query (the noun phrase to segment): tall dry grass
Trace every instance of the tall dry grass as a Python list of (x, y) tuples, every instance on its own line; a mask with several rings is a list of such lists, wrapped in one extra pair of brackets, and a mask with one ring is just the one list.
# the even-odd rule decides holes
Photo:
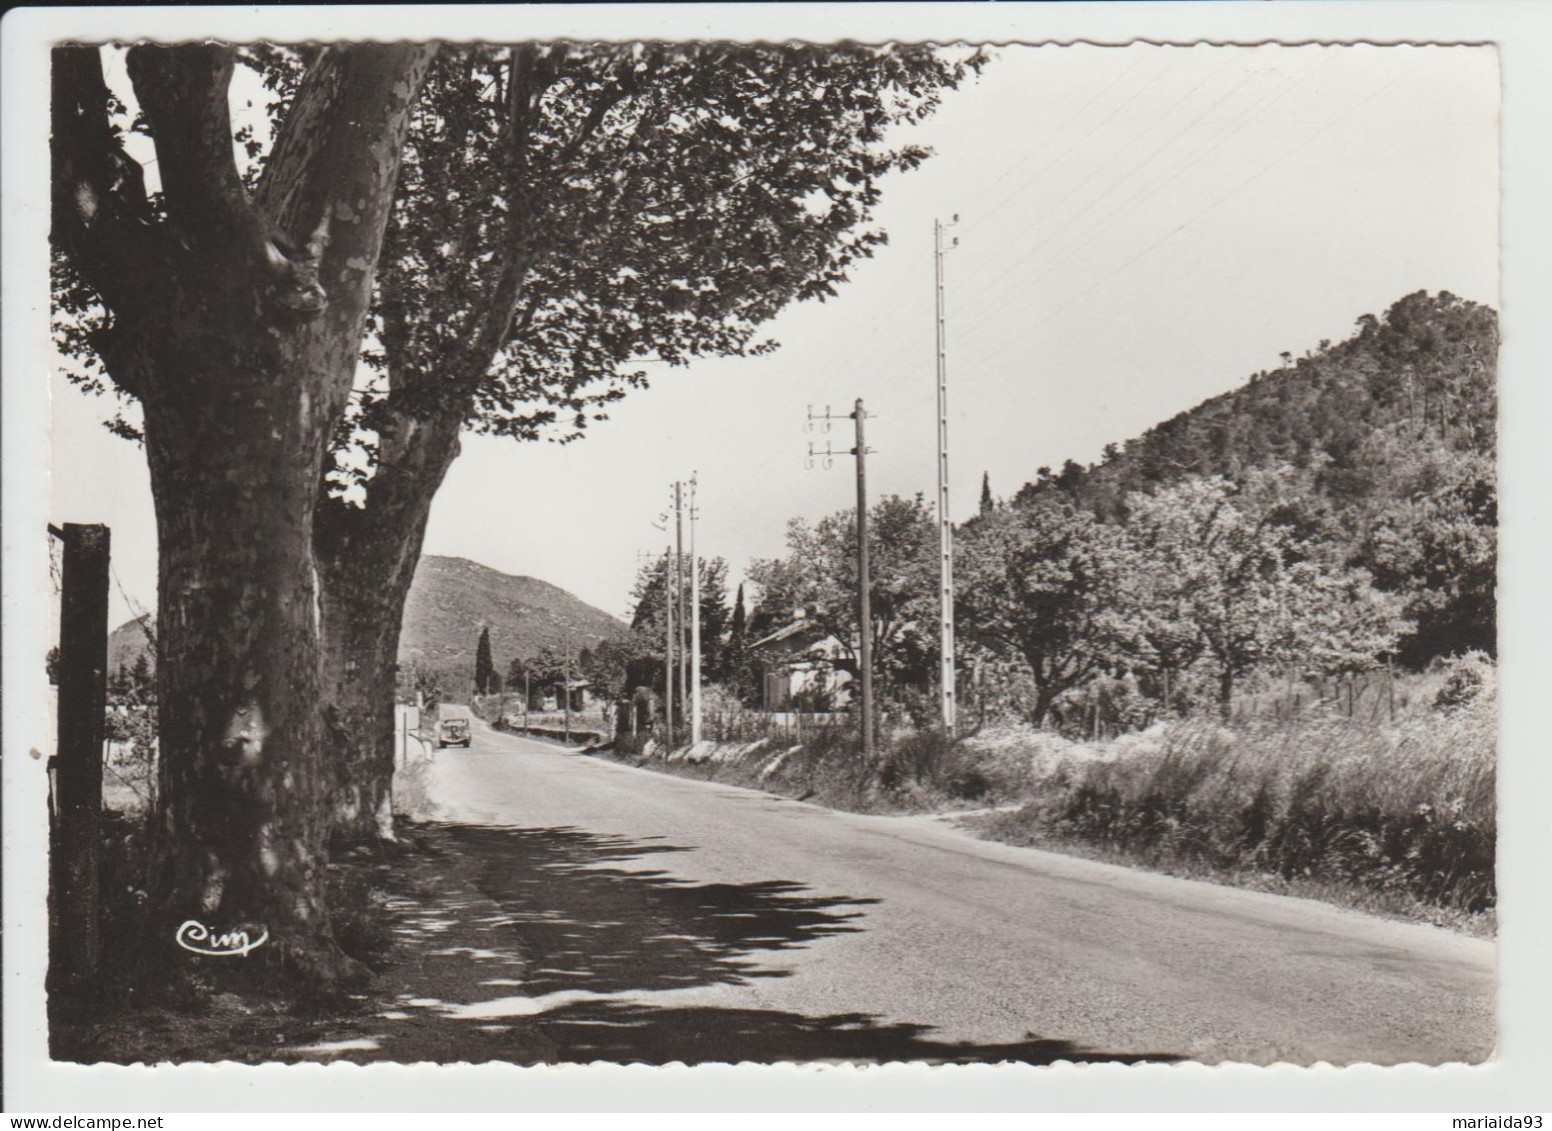
[(1495, 904), (1496, 774), (1496, 698), (1487, 695), (1460, 709), (1414, 715), (1391, 726), (1338, 718), (1256, 723), (1230, 728), (1199, 719), (1165, 724), (1149, 745), (1115, 758), (1094, 750), (1086, 760), (1063, 759), (1031, 781), (1029, 801), (1016, 812), (987, 819), (982, 829), (992, 837), (1025, 843), (1083, 842), (1147, 864), (1230, 875), (1270, 875), (1289, 881), (1327, 882), (1469, 914), (1486, 912)]
[(1311, 708), (1296, 717), (1251, 717), (1226, 726), (1213, 717), (1172, 719), (1104, 741), (1080, 742), (1053, 731), (1012, 724), (991, 726), (953, 742), (937, 731), (884, 728), (873, 759), (860, 756), (855, 720), (840, 714), (795, 722), (747, 713), (720, 719), (709, 740), (693, 747), (662, 745), (645, 736), (620, 736), (609, 756), (658, 770), (734, 783), (858, 812), (904, 812), (1001, 809), (969, 819), (982, 835), (1298, 894), (1486, 930), (1495, 901), (1497, 698), (1491, 661), (1468, 656), (1437, 671), (1396, 679), (1392, 722), (1388, 684), (1385, 712)]
[(878, 736), (872, 758), (862, 756), (856, 720), (842, 714), (804, 717), (802, 723), (756, 725), (729, 739), (710, 739), (694, 746), (667, 746), (645, 736), (621, 735), (602, 755), (655, 770), (741, 785), (845, 810), (874, 813), (909, 812), (957, 808), (1013, 798), (1004, 775), (981, 752), (947, 739), (940, 731), (886, 731)]

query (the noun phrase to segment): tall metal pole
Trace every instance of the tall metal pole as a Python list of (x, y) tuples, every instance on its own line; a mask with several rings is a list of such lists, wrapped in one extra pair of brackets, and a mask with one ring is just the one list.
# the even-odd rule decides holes
[(874, 749), (870, 580), (868, 541), (868, 517), (865, 462), (865, 412), (863, 399), (857, 398), (854, 413), (856, 444), (855, 450), (857, 481), (858, 591), (859, 659), (861, 690), (861, 745), (864, 758), (871, 757)]
[(672, 545), (665, 549), (664, 597), (666, 630), (665, 659), (665, 723), (668, 743), (672, 745), (674, 729), (674, 710), (675, 634), (674, 603), (671, 586), (678, 574), (672, 563)]
[(689, 627), (689, 615), (685, 605), (683, 495), (683, 481), (674, 481), (675, 532), (675, 574), (674, 597), (678, 611), (678, 634), (676, 638), (680, 669), (678, 674), (679, 682), (681, 715), (688, 714), (690, 694), (690, 670), (688, 641)]
[(697, 476), (693, 472), (690, 482), (690, 552), (691, 594), (690, 697), (691, 741), (692, 745), (700, 743), (702, 736), (701, 697), (701, 644), (699, 571), (695, 537), (698, 513), (696, 504)]
[(940, 699), (942, 725), (947, 734), (953, 735), (956, 723), (953, 560), (952, 555), (952, 529), (949, 504), (948, 447), (948, 417), (947, 400), (943, 225), (934, 220), (936, 327), (937, 438), (937, 502), (940, 548)]

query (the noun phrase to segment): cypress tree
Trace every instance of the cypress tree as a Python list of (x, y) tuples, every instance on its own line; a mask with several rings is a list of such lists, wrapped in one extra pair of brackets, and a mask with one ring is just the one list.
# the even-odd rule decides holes
[(481, 694), (486, 694), (490, 688), (494, 671), (488, 626), (481, 630), (477, 646), (475, 665), (475, 683), (477, 691)]

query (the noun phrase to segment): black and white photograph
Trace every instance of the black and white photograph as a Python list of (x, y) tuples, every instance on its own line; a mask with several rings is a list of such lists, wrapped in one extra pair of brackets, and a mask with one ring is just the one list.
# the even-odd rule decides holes
[(7, 1054), (62, 1066), (264, 1066), (901, 1065), (1160, 1071), (1170, 1066), (1435, 1067), (1489, 1074), (1506, 1051), (1498, 921), (1543, 922), (1506, 881), (1499, 771), (1517, 759), (1545, 784), (1544, 734), (1500, 725), (1536, 661), (1509, 645), (1512, 588), (1499, 583), (1500, 436), (1516, 377), (1502, 366), (1505, 69), (1535, 64), (1488, 37), (1255, 34), (1243, 4), (1234, 36), (1043, 32), (1043, 11), (1152, 5), (1012, 5), (1004, 35), (939, 7), (929, 27), (766, 20), (745, 34), (725, 6), (636, 33), (638, 11), (456, 10), (458, 18), (345, 9), (340, 26), (277, 6), (211, 26), (72, 18), (26, 38), (32, 103), (6, 102), (6, 162), (31, 154), (28, 264), (7, 244), (7, 362), (7, 418), (24, 384), (42, 435), (6, 453), (6, 946)]

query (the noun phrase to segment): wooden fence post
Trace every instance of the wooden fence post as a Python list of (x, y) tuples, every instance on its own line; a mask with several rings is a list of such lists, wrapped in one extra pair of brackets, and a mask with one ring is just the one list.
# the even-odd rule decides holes
[(110, 531), (103, 525), (64, 524), (63, 529), (49, 528), (63, 543), (57, 706), (58, 716), (54, 782), (57, 816), (51, 830), (51, 940), (48, 985), (61, 989), (89, 984), (95, 977), (100, 950), (98, 907), (100, 846), (102, 834), (102, 784), (105, 729)]

